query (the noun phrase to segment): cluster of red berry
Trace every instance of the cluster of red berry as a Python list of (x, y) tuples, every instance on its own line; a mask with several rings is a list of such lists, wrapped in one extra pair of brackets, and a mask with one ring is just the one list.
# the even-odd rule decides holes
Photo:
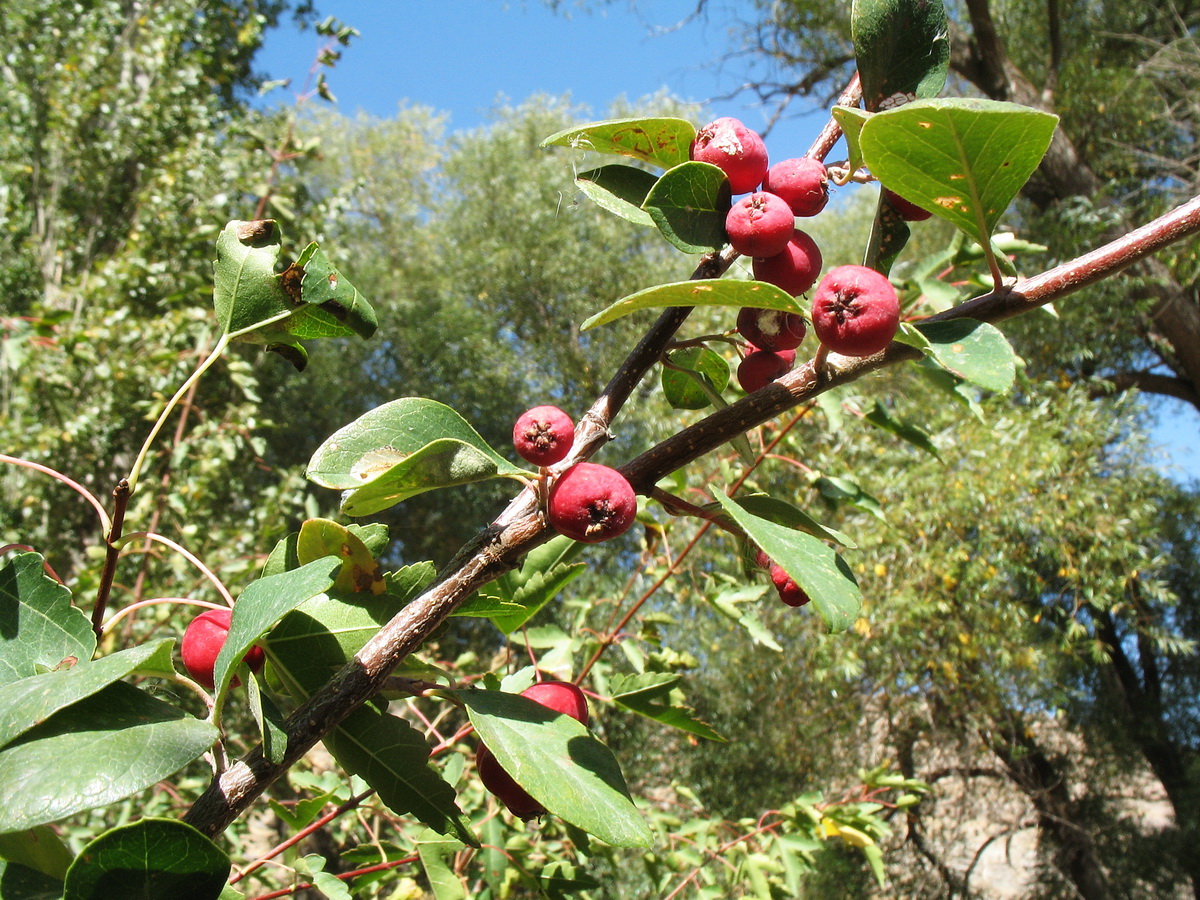
[[(796, 219), (815, 216), (825, 208), (829, 198), (827, 169), (820, 160), (810, 157), (791, 158), (770, 166), (763, 138), (736, 119), (724, 116), (699, 129), (690, 149), (691, 159), (716, 165), (727, 175), (733, 194), (745, 194), (727, 213), (725, 228), (732, 249), (751, 258), (754, 279), (775, 285), (796, 297), (808, 291), (817, 281), (824, 260), (812, 236), (796, 227)], [(811, 319), (816, 338), (830, 351), (854, 357), (866, 357), (887, 348), (899, 326), (899, 306), (896, 292), (885, 276), (865, 266), (840, 266), (827, 273), (814, 292)], [(738, 382), (748, 393), (759, 389), (793, 369), (797, 348), (806, 336), (807, 322), (798, 314), (779, 310), (742, 308), (736, 326), (750, 346), (737, 371)], [(905, 218), (914, 222), (930, 214), (888, 191), (889, 202)]]

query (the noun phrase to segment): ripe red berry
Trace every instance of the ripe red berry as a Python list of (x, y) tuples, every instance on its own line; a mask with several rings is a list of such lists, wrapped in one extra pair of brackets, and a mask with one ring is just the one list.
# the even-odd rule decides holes
[[(194, 618), (187, 627), (182, 638), (180, 650), (183, 664), (194, 681), (211, 690), (214, 686), (214, 669), (217, 658), (227, 638), (232, 618), (232, 611), (228, 609), (209, 609)], [(261, 647), (253, 646), (243, 659), (252, 671), (257, 672), (262, 668), (266, 657)], [(235, 678), (233, 685), (240, 682)]]
[(513, 440), (516, 451), (526, 461), (541, 466), (549, 466), (562, 460), (568, 455), (573, 443), (574, 424), (570, 416), (555, 406), (543, 405), (528, 410), (516, 420), (513, 430)]
[(588, 543), (604, 541), (624, 533), (634, 521), (637, 505), (634, 489), (619, 471), (603, 465), (585, 462), (576, 464), (561, 474), (550, 488), (548, 500), (547, 513), (550, 524), (560, 533), (577, 541)]
[(754, 258), (752, 264), (753, 273), (756, 280), (772, 284), (795, 296), (805, 293), (816, 281), (823, 263), (822, 255), (815, 242), (806, 232), (796, 229), (782, 252), (774, 256)]
[(772, 382), (793, 368), (796, 354), (794, 350), (784, 350), (777, 352), (765, 350), (756, 350), (744, 358), (739, 365), (737, 372), (738, 382), (747, 393), (751, 393)]
[(766, 257), (776, 255), (784, 250), (795, 229), (795, 218), (789, 205), (781, 198), (767, 192), (755, 192), (740, 200), (730, 208), (726, 218), (726, 232), (733, 249), (742, 255), (754, 257)]
[(754, 190), (760, 183), (768, 168), (767, 152), (762, 137), (733, 117), (723, 117), (715, 120), (700, 129), (691, 145), (690, 154), (691, 159), (716, 165), (723, 170), (729, 179), (732, 193), (739, 194)]
[(884, 187), (883, 192), (887, 200), (905, 221), (914, 222), (924, 221), (932, 217), (932, 212), (920, 207), (888, 189)]
[(740, 310), (737, 320), (737, 331), (757, 348), (763, 350), (775, 351), (795, 349), (804, 339), (807, 327), (802, 315), (785, 311), (745, 307)]
[(830, 350), (847, 356), (860, 357), (868, 356), (887, 348), (899, 328), (899, 307), (897, 294), (887, 277), (867, 266), (847, 265), (833, 269), (823, 278), (814, 295), (812, 313), (813, 328), (818, 340)]
[(770, 567), (770, 576), (782, 602), (791, 607), (800, 607), (810, 602), (810, 598), (784, 570), (777, 564), (772, 563)]
[(558, 681), (543, 681), (534, 684), (522, 691), (521, 695), (557, 712), (570, 716), (586, 726), (589, 719), (587, 700), (582, 690), (574, 683)]
[(502, 767), (499, 762), (487, 747), (482, 743), (477, 747), (476, 764), (480, 779), (486, 789), (498, 798), (514, 816), (526, 820), (538, 817), (546, 812), (545, 808), (528, 794)]
[(817, 215), (827, 204), (829, 197), (827, 169), (821, 161), (810, 157), (802, 157), (782, 161), (770, 167), (764, 178), (762, 189), (782, 197), (796, 216), (809, 217)]

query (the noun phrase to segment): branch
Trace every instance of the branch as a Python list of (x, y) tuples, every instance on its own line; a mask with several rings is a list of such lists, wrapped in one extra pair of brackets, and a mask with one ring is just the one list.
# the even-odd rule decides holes
[[(475, 590), (517, 566), (524, 555), (554, 535), (537, 506), (535, 492), (527, 489), (517, 496), (501, 516), (459, 551), (431, 588), (399, 612), (322, 688), (297, 709), (285, 722), (287, 752), (278, 764), (264, 760), (261, 744), (223, 773), (188, 811), (184, 820), (210, 837), (220, 833), (265, 789), (356, 708), (380, 690), (391, 671), (412, 652)], [(666, 440), (627, 463), (621, 470), (641, 493), (648, 493), (659, 479), (735, 437), (828, 390), (876, 370), (921, 356), (917, 349), (894, 343), (888, 350), (862, 360), (831, 355), (820, 378), (812, 362)], [(994, 322), (1019, 315), (1095, 282), (1200, 229), (1199, 196), (1178, 209), (1100, 249), (1014, 286), (986, 294), (932, 318), (938, 320), (968, 317)], [(653, 365), (691, 308), (668, 308), (634, 350), (577, 427), (577, 441), (583, 443), (561, 467), (590, 454), (607, 439), (609, 424), (649, 368)], [(735, 256), (728, 250), (703, 259), (694, 277), (719, 277)]]
[(1178, 377), (1142, 371), (1120, 372), (1107, 380), (1119, 391), (1135, 388), (1144, 393), (1150, 393), (1173, 397), (1184, 401), (1200, 409), (1200, 393), (1188, 382)]

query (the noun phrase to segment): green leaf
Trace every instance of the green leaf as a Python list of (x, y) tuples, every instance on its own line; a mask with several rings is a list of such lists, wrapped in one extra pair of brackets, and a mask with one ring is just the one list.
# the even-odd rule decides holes
[(852, 11), (852, 33), (858, 70), (861, 78), (864, 107), (871, 111), (890, 108), (920, 98), (933, 98), (940, 92), (946, 80), (950, 56), (949, 32), (945, 10), (940, 2), (928, 0), (854, 0)]
[(647, 673), (640, 675), (614, 675), (610, 682), (609, 691), (614, 702), (627, 709), (658, 722), (710, 740), (721, 742), (726, 740), (709, 725), (696, 717), (692, 709), (681, 704), (673, 703), (670, 696), (682, 679), (681, 675), (669, 673)]
[[(0, 859), (10, 861), (36, 871), (61, 882), (73, 858), (72, 852), (52, 828), (43, 825), (24, 831), (0, 835)], [(20, 896), (15, 893), (6, 893), (0, 877), (0, 898)]]
[(341, 566), (341, 559), (325, 557), (298, 569), (255, 581), (243, 591), (234, 607), (229, 633), (215, 662), (214, 680), (218, 705), (227, 692), (235, 670), (245, 655), (284, 615), (310, 599), (328, 590)]
[(0, 899), (5, 900), (62, 900), (63, 881), (51, 877), (37, 870), (18, 863), (0, 859)]
[(749, 495), (738, 499), (739, 505), (751, 514), (791, 529), (798, 529), (822, 540), (832, 541), (849, 549), (857, 549), (857, 545), (852, 538), (841, 532), (823, 525), (803, 510), (785, 501), (765, 495)]
[(509, 635), (526, 624), (569, 583), (586, 570), (586, 563), (577, 563), (570, 565), (557, 565), (548, 571), (531, 573), (524, 582), (507, 598), (498, 593), (482, 592), (453, 614), (489, 618), (505, 635)]
[(282, 763), (286, 755), (287, 742), (286, 727), (286, 717), (268, 694), (264, 691), (258, 673), (250, 673), (246, 683), (249, 705), (259, 731), (264, 757), (268, 762), (278, 765)]
[(309, 479), (328, 488), (353, 491), (342, 504), (347, 513), (358, 516), (384, 508), (423, 491), (495, 477), (512, 477), (528, 474), (511, 464), (488, 444), (455, 410), (433, 400), (411, 397), (394, 400), (372, 410), (335, 432), (315, 452), (305, 473)]
[(812, 482), (824, 500), (832, 507), (847, 503), (872, 514), (882, 522), (885, 521), (881, 505), (878, 499), (864, 490), (855, 480), (842, 476), (829, 476), (821, 475)]
[(798, 313), (804, 313), (795, 298), (776, 286), (764, 282), (720, 279), (722, 280), (693, 280), (657, 285), (627, 296), (617, 301), (604, 310), (588, 318), (581, 326), (581, 331), (609, 323), (639, 310), (666, 307), (690, 307), (699, 306), (734, 307), (751, 306), (764, 309), (775, 309)]
[(788, 528), (750, 514), (734, 500), (725, 496), (721, 490), (713, 490), (713, 495), (750, 539), (787, 572), (808, 595), (830, 629), (835, 632), (843, 630), (851, 625), (857, 616), (861, 600), (861, 593), (852, 572), (843, 560), (823, 542), (805, 533)]
[(86, 845), (69, 869), (65, 882), (64, 900), (146, 900), (150, 898), (170, 898), (174, 900), (217, 900), (231, 871), (230, 858), (212, 841), (194, 828), (178, 820), (161, 818), (146, 818), (134, 823), (108, 830)]
[[(978, 396), (978, 390), (968, 382), (943, 368), (930, 357), (926, 356), (916, 363), (917, 371), (937, 389), (945, 393), (948, 397), (966, 408), (982, 423), (987, 423)], [(903, 335), (903, 328), (898, 338)]]
[(207, 750), (219, 736), (212, 724), (198, 720), (126, 683), (117, 682), (59, 712), (0, 751), (0, 833), (27, 829), (123, 799), (166, 778)]
[(55, 713), (134, 673), (146, 675), (171, 676), (175, 671), (170, 657), (175, 639), (169, 638), (136, 646), (86, 664), (39, 674), (0, 686), (0, 747), (6, 746), (19, 736), (43, 722)]
[(860, 141), (862, 128), (873, 114), (853, 107), (835, 106), (831, 110), (832, 117), (840, 126), (846, 139), (848, 151), (848, 165), (851, 173), (864, 166)]
[(649, 847), (653, 835), (631, 800), (615, 756), (581, 724), (571, 717), (557, 713), (525, 697), (496, 691), (459, 691), (459, 695), (478, 734), (503, 767), (532, 797), (549, 811), (614, 846)]
[(898, 419), (877, 399), (873, 410), (865, 415), (865, 420), (871, 424), (893, 434), (907, 442), (930, 454), (941, 461), (940, 454), (932, 441), (928, 432), (919, 427)]
[(216, 246), (217, 256), (214, 262), (214, 305), (218, 321), (226, 333), (239, 335), (246, 334), (266, 324), (285, 318), (294, 308), (276, 272), (281, 251), (282, 234), (278, 224), (274, 220), (230, 221), (218, 236)]
[(754, 642), (775, 652), (784, 651), (773, 635), (762, 623), (755, 613), (752, 602), (760, 600), (768, 588), (764, 585), (738, 587), (732, 590), (724, 590), (715, 595), (705, 594), (704, 599), (722, 614), (744, 628)]
[(369, 705), (358, 708), (332, 733), (325, 737), (324, 743), (342, 767), (366, 781), (392, 811), (400, 815), (411, 814), (440, 834), (452, 834), (462, 841), (474, 847), (480, 846), (473, 833), (470, 820), (458, 807), (454, 790), (428, 762), (430, 747), (423, 735), (399, 717), (383, 713)]
[[(691, 347), (670, 352), (667, 356), (668, 361), (686, 371), (664, 367), (661, 376), (662, 389), (669, 404), (676, 409), (701, 409), (711, 405), (710, 391), (718, 394), (727, 388), (730, 378), (730, 365), (722, 356), (708, 347)], [(706, 380), (708, 385), (702, 386), (701, 380)]]
[(1019, 105), (988, 100), (950, 99), (946, 100), (921, 100), (872, 116), (861, 128), (860, 143), (866, 165), (884, 185), (917, 205), (951, 222), (982, 246), (1022, 186), (1036, 168), (1050, 144), (1058, 117)]
[(76, 664), (89, 662), (96, 648), (95, 635), (85, 614), (71, 605), (71, 594), (65, 587), (44, 573), (44, 557), (37, 553), (23, 552), (16, 554), (0, 568), (0, 685), (59, 667), (65, 661)]
[(696, 134), (695, 126), (686, 120), (668, 117), (654, 118), (630, 118), (600, 121), (572, 127), (556, 133), (542, 141), (540, 147), (559, 146), (631, 157), (668, 169), (689, 159), (691, 144)]
[(365, 544), (348, 527), (328, 519), (315, 518), (306, 520), (302, 525), (297, 541), (297, 558), (302, 565), (328, 556), (336, 556), (342, 560), (342, 565), (333, 586), (337, 590), (347, 592), (368, 592), (381, 595), (386, 589), (382, 568)]
[(726, 243), (725, 219), (730, 208), (731, 195), (728, 179), (723, 171), (715, 165), (698, 161), (684, 163), (671, 169), (659, 178), (647, 194), (643, 207), (649, 214), (654, 224), (668, 241), (684, 253), (699, 254), (718, 249)]
[(462, 842), (426, 831), (418, 835), (416, 840), (418, 854), (436, 900), (466, 900), (467, 895), (460, 877), (454, 873), (452, 865), (454, 855), (465, 847)]
[(574, 182), (587, 196), (603, 209), (638, 225), (653, 227), (655, 222), (642, 207), (647, 195), (657, 180), (656, 176), (642, 169), (623, 165), (611, 165), (579, 173)]
[(336, 269), (316, 243), (310, 243), (301, 254), (294, 266), (303, 273), (300, 288), (300, 299), (308, 307), (305, 318), (294, 323), (288, 332), (298, 337), (343, 336), (347, 330), (364, 338), (372, 337), (377, 328), (377, 319), (373, 309), (350, 282)]
[(1017, 357), (1007, 339), (995, 326), (969, 318), (960, 318), (946, 321), (902, 325), (897, 340), (917, 347), (952, 373), (987, 390), (1003, 393), (1009, 390), (1015, 380)]

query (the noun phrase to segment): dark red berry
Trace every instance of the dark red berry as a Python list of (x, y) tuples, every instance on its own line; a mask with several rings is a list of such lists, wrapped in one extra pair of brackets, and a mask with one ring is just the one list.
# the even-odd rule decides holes
[(762, 189), (779, 196), (786, 201), (796, 217), (813, 217), (823, 210), (829, 199), (827, 169), (821, 161), (810, 157), (803, 157), (785, 160), (771, 166), (764, 177)]
[(804, 293), (816, 282), (823, 263), (822, 255), (815, 242), (806, 232), (796, 229), (783, 252), (771, 257), (757, 257), (752, 260), (754, 279), (772, 284), (794, 296)]
[(480, 779), (486, 789), (498, 798), (514, 816), (526, 820), (543, 815), (546, 811), (542, 805), (535, 800), (506, 772), (488, 748), (481, 743), (477, 749), (476, 764)]
[(582, 690), (574, 683), (558, 681), (543, 681), (534, 684), (524, 690), (521, 695), (557, 712), (570, 716), (586, 726), (589, 719), (587, 700)]
[(770, 569), (770, 576), (782, 602), (791, 607), (800, 607), (810, 602), (810, 598), (784, 570), (780, 565), (772, 563)]
[(592, 543), (608, 540), (625, 532), (635, 520), (637, 505), (634, 489), (619, 471), (603, 465), (585, 462), (576, 464), (561, 474), (551, 486), (548, 499), (547, 513), (550, 524), (560, 533), (577, 541)]
[[(182, 638), (180, 650), (183, 664), (194, 681), (211, 690), (214, 686), (214, 669), (217, 658), (227, 638), (232, 618), (232, 611), (228, 609), (209, 609), (194, 618), (187, 627)], [(265, 661), (264, 650), (254, 645), (243, 658), (253, 672), (260, 671)], [(233, 682), (235, 686), (240, 682), (235, 678)]]
[(856, 265), (836, 267), (823, 278), (814, 295), (812, 313), (814, 331), (819, 341), (831, 351), (854, 357), (868, 356), (887, 348), (899, 328), (899, 306), (897, 294), (887, 277), (872, 269)]
[(914, 222), (924, 221), (930, 218), (933, 213), (907, 200), (889, 189), (884, 188), (883, 192), (889, 203), (905, 221)]
[(756, 350), (744, 358), (738, 367), (737, 374), (738, 382), (747, 393), (751, 393), (772, 382), (793, 368), (796, 354), (794, 350), (786, 350), (775, 352), (764, 350)]
[(734, 250), (743, 255), (754, 257), (776, 255), (784, 250), (794, 231), (795, 219), (791, 209), (783, 199), (767, 192), (755, 192), (740, 200), (730, 208), (726, 218), (726, 232), (730, 243)]
[(758, 349), (774, 351), (794, 349), (799, 346), (805, 337), (807, 325), (800, 314), (777, 310), (744, 307), (740, 310), (737, 320), (737, 331)]
[(517, 419), (513, 429), (513, 440), (516, 451), (526, 461), (541, 466), (549, 466), (562, 460), (567, 456), (573, 444), (574, 424), (570, 416), (555, 406), (543, 405), (528, 410)]
[(754, 190), (760, 183), (768, 168), (767, 152), (762, 138), (737, 119), (730, 117), (723, 117), (715, 120), (700, 129), (691, 145), (690, 154), (691, 159), (716, 165), (723, 170), (729, 179), (732, 193), (739, 194)]

